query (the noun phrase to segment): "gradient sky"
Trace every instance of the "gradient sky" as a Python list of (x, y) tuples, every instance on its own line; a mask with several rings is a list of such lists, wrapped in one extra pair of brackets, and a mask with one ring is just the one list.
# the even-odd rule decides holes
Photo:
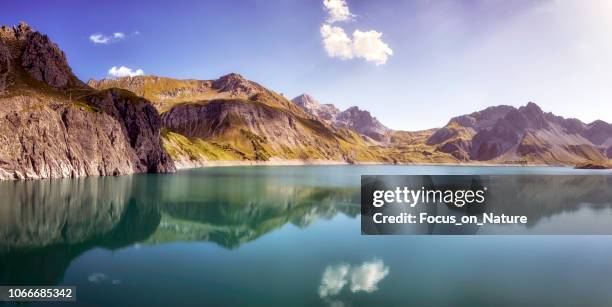
[[(106, 77), (111, 66), (125, 66), (151, 74), (180, 78), (213, 79), (230, 72), (237, 72), (291, 98), (303, 92), (309, 93), (322, 102), (333, 103), (342, 108), (355, 105), (368, 110), (385, 124), (394, 129), (413, 130), (443, 126), (451, 117), (499, 104), (519, 106), (533, 100), (544, 109), (566, 117), (575, 117), (588, 122), (597, 119), (612, 122), (612, 18), (607, 17), (612, 10), (612, 1), (493, 0), (471, 1), (424, 0), (402, 1), (346, 0), (351, 13), (355, 15), (352, 21), (335, 23), (350, 35), (354, 30), (381, 32), (381, 38), (394, 52), (383, 65), (378, 65), (360, 58), (344, 59), (329, 57), (323, 45), (320, 29), (329, 17), (321, 0), (162, 1), (3, 1), (0, 12), (2, 24), (13, 25), (23, 20), (51, 37), (64, 50), (75, 73), (83, 80)], [(126, 38), (107, 44), (94, 44), (89, 37), (93, 34), (111, 35), (116, 32), (123, 32)]]

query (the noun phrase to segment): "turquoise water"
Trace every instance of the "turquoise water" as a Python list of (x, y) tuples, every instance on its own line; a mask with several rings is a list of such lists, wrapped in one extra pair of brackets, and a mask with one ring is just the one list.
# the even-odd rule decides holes
[[(403, 166), (286, 166), (280, 167), (230, 167), (187, 170), (171, 175), (151, 174), (117, 177), (9, 182), (0, 182), (0, 285), (73, 285), (77, 287), (77, 305), (108, 305), (319, 306), (425, 305), (436, 306), (512, 305), (612, 305), (612, 236), (361, 236), (360, 231), (360, 175), (403, 174), (506, 174), (515, 176), (517, 195), (525, 195), (520, 206), (533, 201), (534, 222), (524, 232), (543, 227), (554, 227), (573, 218), (585, 224), (599, 223), (605, 229), (612, 205), (610, 172), (548, 168)], [(575, 174), (572, 180), (554, 180), (537, 185), (521, 179), (529, 176)]]

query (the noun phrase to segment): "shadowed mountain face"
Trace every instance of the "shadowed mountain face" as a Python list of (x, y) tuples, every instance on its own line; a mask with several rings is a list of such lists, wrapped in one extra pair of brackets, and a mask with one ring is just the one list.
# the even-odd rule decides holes
[(525, 106), (518, 108), (507, 106), (501, 106), (488, 108), (482, 111), (454, 118), (444, 127), (435, 132), (427, 141), (428, 145), (436, 146), (437, 150), (448, 153), (461, 160), (468, 161), (488, 161), (504, 163), (509, 161), (523, 163), (551, 164), (574, 165), (590, 161), (603, 164), (608, 163), (610, 148), (612, 144), (612, 126), (602, 121), (597, 121), (587, 125), (576, 119), (567, 119), (544, 112), (535, 104), (530, 102)]
[(35, 31), (24, 23), (14, 27), (3, 26), (0, 30), (0, 136), (2, 145), (0, 149), (0, 179), (54, 178), (99, 175), (118, 175), (139, 172), (166, 172), (174, 170), (173, 162), (162, 148), (159, 135), (161, 127), (160, 117), (148, 101), (121, 89), (98, 91), (89, 87), (75, 77), (67, 62), (65, 54), (47, 36)]

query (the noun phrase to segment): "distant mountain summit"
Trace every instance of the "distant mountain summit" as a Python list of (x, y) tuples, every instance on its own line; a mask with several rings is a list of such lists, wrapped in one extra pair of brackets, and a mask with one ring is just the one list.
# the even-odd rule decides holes
[(346, 110), (341, 112), (334, 104), (321, 104), (314, 98), (307, 94), (303, 94), (292, 99), (292, 102), (310, 114), (319, 119), (327, 122), (337, 127), (347, 128), (380, 142), (388, 142), (391, 130), (381, 123), (367, 111), (362, 110), (355, 106), (351, 107)]
[(316, 99), (311, 96), (307, 94), (303, 94), (296, 97), (291, 100), (291, 101), (304, 110), (317, 118), (328, 122), (333, 123), (337, 116), (340, 112), (340, 110), (332, 104), (323, 104), (319, 103)]
[(356, 131), (373, 139), (385, 143), (389, 141), (389, 134), (391, 130), (382, 124), (366, 110), (362, 110), (355, 106), (353, 106), (344, 111), (340, 112), (336, 117), (335, 122), (337, 126), (344, 127)]
[(444, 127), (435, 132), (427, 141), (428, 145), (434, 146), (440, 151), (448, 153), (460, 160), (467, 161), (471, 160), (476, 161), (510, 162), (570, 165), (587, 161), (594, 161), (598, 163), (607, 163), (610, 157), (612, 142), (612, 126), (602, 121), (597, 121), (590, 124), (586, 124), (576, 119), (567, 119), (550, 113), (546, 113), (535, 103), (530, 102), (525, 106), (517, 108), (509, 106), (501, 106), (488, 108), (482, 111), (454, 118)]

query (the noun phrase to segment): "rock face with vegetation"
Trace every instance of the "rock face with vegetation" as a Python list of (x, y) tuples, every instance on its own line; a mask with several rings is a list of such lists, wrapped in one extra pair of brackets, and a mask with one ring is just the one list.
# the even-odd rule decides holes
[(108, 90), (100, 91), (90, 88), (75, 77), (67, 63), (64, 53), (45, 35), (38, 33), (23, 23), (15, 27), (1, 27), (0, 33), (0, 111), (0, 179), (28, 179), (130, 174), (136, 172), (168, 172), (174, 170), (173, 162), (162, 148), (160, 139), (161, 121), (157, 111), (148, 101), (124, 90)]
[(384, 159), (380, 152), (370, 149), (375, 143), (348, 129), (338, 128), (314, 118), (280, 95), (252, 83), (234, 73), (211, 82), (214, 90), (218, 91), (220, 97), (234, 97), (178, 103), (162, 114), (163, 125), (166, 130), (165, 139), (166, 148), (180, 161), (192, 160), (196, 161), (209, 159), (219, 160), (275, 161), (273, 160), (328, 161), (344, 162), (358, 159), (377, 161)]

